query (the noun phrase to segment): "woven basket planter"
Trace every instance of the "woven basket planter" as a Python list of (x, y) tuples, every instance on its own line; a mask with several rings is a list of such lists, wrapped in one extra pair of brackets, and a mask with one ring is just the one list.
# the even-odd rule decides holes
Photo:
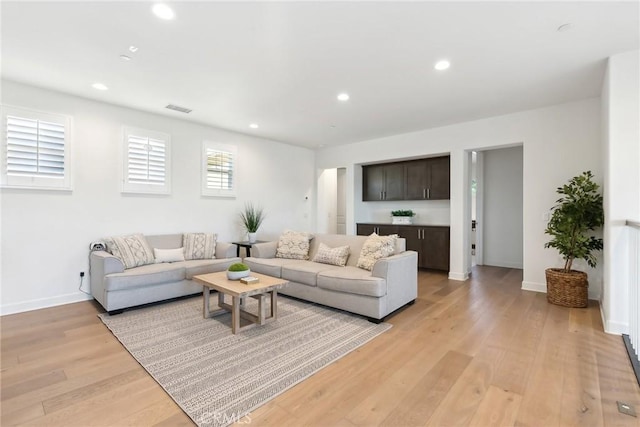
[(583, 308), (588, 306), (588, 278), (587, 274), (581, 271), (572, 270), (565, 272), (561, 269), (550, 268), (545, 270), (547, 286), (547, 299), (549, 303), (572, 308)]

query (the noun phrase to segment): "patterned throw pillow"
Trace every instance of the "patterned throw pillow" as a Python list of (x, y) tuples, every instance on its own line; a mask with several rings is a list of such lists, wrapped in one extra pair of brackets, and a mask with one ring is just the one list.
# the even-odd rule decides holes
[(357, 267), (371, 271), (377, 260), (383, 258), (390, 256), (394, 253), (395, 246), (398, 235), (379, 236), (375, 233), (372, 233), (365, 242), (363, 246), (357, 263)]
[(197, 233), (186, 233), (183, 237), (183, 245), (186, 260), (207, 259), (215, 259), (215, 254), (216, 241), (217, 235), (215, 234)]
[(313, 236), (309, 233), (286, 230), (280, 237), (276, 251), (276, 258), (308, 260), (309, 258), (308, 254), (309, 250), (309, 243)]
[(149, 264), (154, 263), (154, 256), (153, 251), (142, 234), (134, 234), (130, 235), (117, 237), (110, 237), (106, 239), (107, 249), (110, 253), (122, 261), (126, 269)]
[(342, 246), (334, 248), (331, 248), (324, 243), (320, 243), (318, 250), (312, 261), (327, 264), (339, 266), (345, 266), (349, 255), (349, 246)]

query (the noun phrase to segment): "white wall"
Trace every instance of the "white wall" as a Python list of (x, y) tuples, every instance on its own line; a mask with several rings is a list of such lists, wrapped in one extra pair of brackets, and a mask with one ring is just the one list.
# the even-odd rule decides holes
[(606, 331), (613, 333), (628, 333), (629, 329), (629, 235), (629, 229), (624, 224), (627, 219), (640, 221), (640, 104), (639, 100), (640, 88), (640, 55), (637, 51), (612, 56), (609, 60), (607, 72), (604, 80), (602, 93), (603, 103), (602, 121), (603, 125), (603, 155), (605, 162), (604, 204), (605, 208), (604, 249), (604, 289), (601, 302), (603, 321)]
[[(400, 135), (336, 147), (328, 147), (318, 151), (316, 162), (318, 168), (346, 167), (348, 181), (354, 184), (347, 187), (348, 232), (355, 233), (355, 222), (371, 219), (376, 203), (363, 203), (361, 196), (361, 169), (358, 164), (447, 153), (451, 152), (451, 195), (449, 221), (451, 228), (451, 257), (450, 278), (466, 279), (470, 265), (468, 233), (466, 225), (469, 219), (468, 192), (469, 161), (466, 150), (494, 148), (522, 143), (523, 149), (523, 189), (524, 289), (546, 291), (544, 268), (561, 266), (562, 261), (557, 252), (543, 247), (547, 239), (544, 233), (546, 224), (542, 217), (556, 201), (555, 188), (585, 170), (592, 170), (598, 181), (602, 182), (602, 173), (600, 141), (600, 99), (595, 98), (576, 102)], [(589, 292), (592, 298), (599, 298), (603, 274), (598, 270), (587, 269), (591, 284)]]
[(317, 182), (317, 197), (318, 203), (317, 224), (316, 231), (320, 233), (335, 234), (337, 230), (337, 169), (333, 168), (319, 171)]
[(501, 149), (484, 151), (484, 176), (483, 225), (483, 264), (487, 265), (514, 268), (522, 268), (523, 264), (523, 192), (522, 179), (523, 165), (522, 146)]
[[(3, 189), (1, 193), (1, 309), (3, 314), (70, 302), (87, 298), (78, 291), (80, 270), (88, 273), (88, 242), (107, 236), (138, 232), (152, 234), (197, 231), (217, 232), (221, 240), (228, 241), (244, 237), (237, 221), (238, 213), (248, 200), (264, 207), (267, 217), (258, 234), (259, 239), (274, 238), (285, 228), (313, 230), (315, 214), (313, 201), (315, 197), (314, 154), (311, 150), (195, 124), (10, 82), (2, 81), (2, 103), (73, 116), (72, 168), (73, 192), (15, 190)], [(169, 133), (172, 139), (172, 192), (170, 196), (124, 195), (120, 193), (119, 174), (121, 131), (123, 125)], [(237, 172), (238, 198), (230, 200), (200, 197), (200, 154), (203, 139), (237, 145), (239, 158)], [(87, 276), (84, 289), (88, 288)]]

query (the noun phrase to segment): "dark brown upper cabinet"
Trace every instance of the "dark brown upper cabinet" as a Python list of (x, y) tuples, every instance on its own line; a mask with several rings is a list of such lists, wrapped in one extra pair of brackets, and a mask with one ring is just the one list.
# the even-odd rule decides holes
[(405, 181), (404, 176), (404, 163), (392, 163), (388, 164), (382, 164), (363, 166), (363, 201), (403, 200), (405, 191), (404, 186)]
[(403, 162), (363, 166), (363, 201), (412, 200), (446, 200), (450, 198), (450, 156), (437, 157)]
[(405, 163), (405, 200), (445, 200), (450, 199), (450, 156), (416, 160)]

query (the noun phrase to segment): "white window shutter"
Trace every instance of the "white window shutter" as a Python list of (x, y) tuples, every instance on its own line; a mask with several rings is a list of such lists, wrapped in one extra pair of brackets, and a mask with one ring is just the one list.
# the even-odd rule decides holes
[(18, 109), (11, 107), (3, 107), (3, 114), (4, 146), (2, 164), (2, 186), (11, 187), (57, 189), (71, 190), (70, 161), (70, 121), (69, 117)]
[(203, 150), (202, 155), (203, 159), (202, 174), (202, 194), (206, 196), (231, 197), (235, 197), (237, 150), (235, 146), (231, 146), (204, 141), (203, 144)]
[(140, 193), (170, 194), (170, 137), (166, 134), (129, 128), (125, 128), (125, 148), (123, 182), (123, 192)]

